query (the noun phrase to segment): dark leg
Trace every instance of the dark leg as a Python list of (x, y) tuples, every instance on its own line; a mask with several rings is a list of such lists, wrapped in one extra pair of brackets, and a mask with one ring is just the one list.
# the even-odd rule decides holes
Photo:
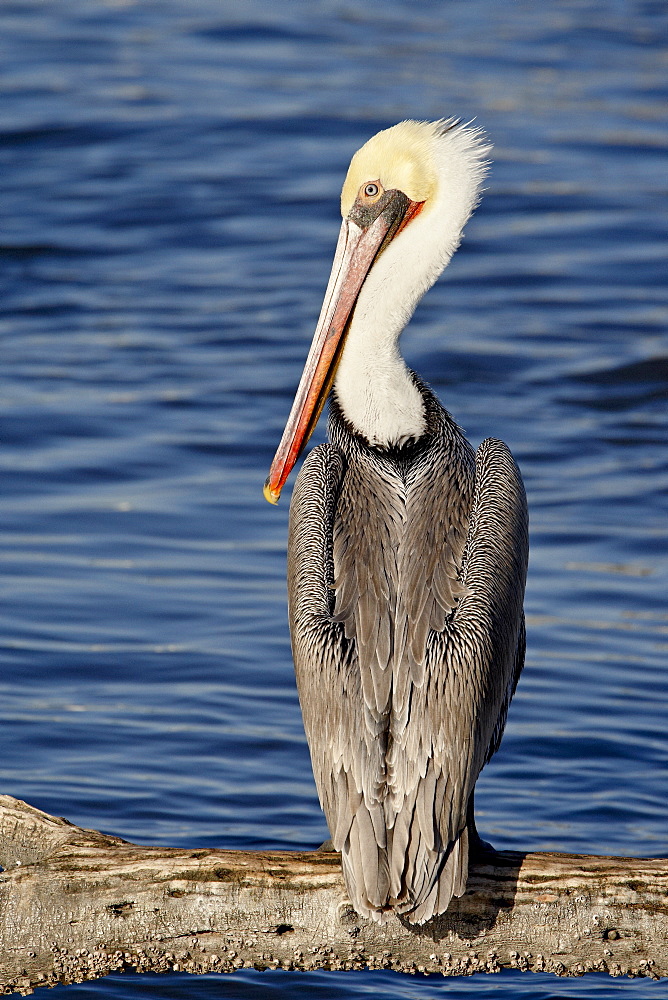
[(474, 859), (482, 855), (496, 852), (491, 844), (483, 840), (478, 833), (475, 822), (474, 807), (474, 791), (472, 791), (469, 799), (467, 811), (467, 822), (469, 841), (469, 856)]

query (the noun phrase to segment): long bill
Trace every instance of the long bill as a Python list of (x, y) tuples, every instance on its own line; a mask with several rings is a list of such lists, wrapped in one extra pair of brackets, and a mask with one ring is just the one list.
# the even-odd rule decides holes
[(389, 206), (368, 227), (362, 227), (348, 217), (342, 223), (331, 273), (318, 323), (289, 417), (264, 487), (264, 496), (271, 503), (277, 503), (282, 489), (292, 469), (314, 430), (331, 387), (343, 346), (350, 318), (364, 281), (388, 234), (390, 238), (397, 232), (402, 220)]

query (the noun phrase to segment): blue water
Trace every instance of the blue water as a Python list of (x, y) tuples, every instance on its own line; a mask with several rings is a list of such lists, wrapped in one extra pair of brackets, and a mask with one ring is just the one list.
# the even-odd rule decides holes
[[(527, 661), (501, 750), (478, 784), (479, 828), (499, 848), (663, 856), (668, 852), (668, 550), (666, 529), (668, 357), (666, 198), (668, 191), (668, 9), (663, 0), (455, 0), (431, 2), (160, 0), (6, 0), (0, 7), (1, 393), (2, 398), (0, 789), (74, 822), (148, 844), (310, 850), (327, 836), (312, 780), (292, 673), (285, 609), (284, 556), (288, 503), (270, 508), (261, 492), (317, 316), (338, 228), (338, 193), (350, 155), (370, 134), (405, 117), (476, 116), (496, 146), (488, 191), (446, 276), (427, 296), (403, 341), (407, 360), (432, 384), (475, 443), (492, 434), (509, 443), (524, 472), (532, 519)], [(59, 996), (107, 998), (386, 997), (655, 998), (666, 985), (593, 976), (574, 981), (520, 972), (452, 981), (384, 973), (240, 973), (230, 976), (121, 977), (60, 989)]]

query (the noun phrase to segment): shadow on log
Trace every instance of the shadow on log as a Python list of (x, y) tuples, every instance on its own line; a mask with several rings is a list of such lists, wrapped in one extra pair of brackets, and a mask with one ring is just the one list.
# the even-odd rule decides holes
[(394, 917), (383, 927), (358, 917), (344, 894), (338, 855), (330, 852), (252, 852), (141, 847), (95, 831), (82, 829), (6, 795), (0, 798), (0, 990), (30, 994), (37, 986), (79, 982), (130, 968), (143, 972), (230, 972), (241, 968), (314, 970), (373, 969), (464, 975), (510, 968), (577, 976), (589, 971), (657, 978), (668, 974), (668, 861), (572, 855), (501, 852), (485, 856), (471, 868), (467, 891), (445, 914), (418, 928)]

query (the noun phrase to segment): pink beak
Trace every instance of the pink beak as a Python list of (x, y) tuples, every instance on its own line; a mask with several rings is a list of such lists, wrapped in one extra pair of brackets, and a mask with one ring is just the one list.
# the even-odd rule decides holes
[(364, 281), (380, 250), (422, 207), (421, 203), (412, 202), (399, 192), (394, 192), (383, 211), (365, 228), (349, 218), (344, 219), (340, 231), (331, 273), (318, 323), (289, 417), (264, 487), (265, 499), (275, 504), (292, 469), (315, 428), (333, 381), (351, 316)]

